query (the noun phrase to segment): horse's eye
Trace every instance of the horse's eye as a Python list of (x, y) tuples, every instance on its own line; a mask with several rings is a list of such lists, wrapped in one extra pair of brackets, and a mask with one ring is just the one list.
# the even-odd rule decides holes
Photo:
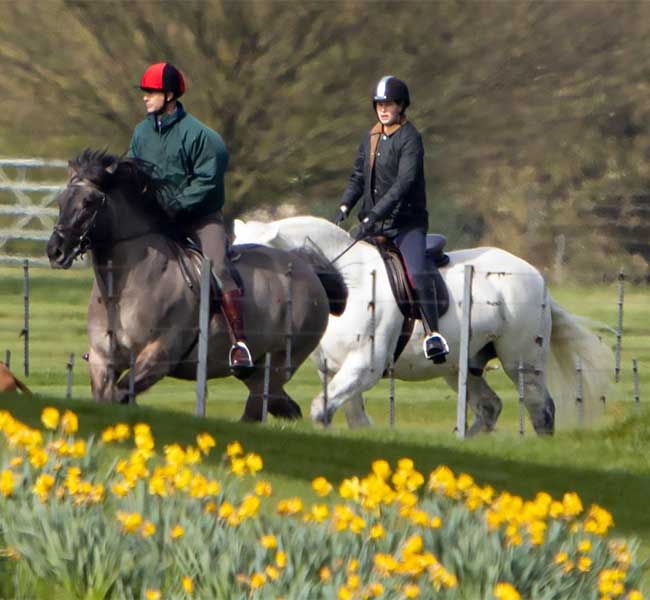
[(93, 194), (91, 194), (83, 197), (82, 204), (86, 208), (91, 206), (95, 203), (95, 199)]

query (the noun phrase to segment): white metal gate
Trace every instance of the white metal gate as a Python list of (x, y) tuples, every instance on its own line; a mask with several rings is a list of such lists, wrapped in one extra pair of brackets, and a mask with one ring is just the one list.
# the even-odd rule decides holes
[[(52, 204), (58, 192), (64, 187), (65, 171), (68, 165), (66, 161), (34, 158), (0, 158), (0, 264), (22, 264), (26, 258), (33, 264), (49, 264), (45, 256), (45, 248), (59, 210)], [(37, 178), (33, 181), (28, 181), (28, 174)], [(43, 177), (56, 179), (58, 181), (49, 181)]]

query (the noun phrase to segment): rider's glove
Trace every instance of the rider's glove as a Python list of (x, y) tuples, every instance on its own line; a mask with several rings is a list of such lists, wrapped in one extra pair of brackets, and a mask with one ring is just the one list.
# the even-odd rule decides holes
[(339, 225), (347, 218), (348, 214), (348, 208), (346, 205), (342, 204), (336, 214), (334, 218), (334, 222), (337, 226)]
[(360, 223), (359, 228), (357, 232), (356, 239), (362, 239), (369, 236), (373, 231), (378, 218), (375, 213), (369, 212)]

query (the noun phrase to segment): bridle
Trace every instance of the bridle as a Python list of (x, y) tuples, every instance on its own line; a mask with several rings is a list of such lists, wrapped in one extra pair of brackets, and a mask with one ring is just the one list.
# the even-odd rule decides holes
[[(78, 237), (76, 245), (72, 250), (72, 260), (86, 253), (90, 248), (92, 244), (91, 233), (95, 226), (98, 215), (105, 208), (107, 201), (107, 194), (90, 182), (73, 176), (73, 179), (69, 182), (67, 187), (85, 187), (100, 195), (100, 200), (93, 213), (86, 223)], [(66, 231), (71, 228), (59, 223), (54, 226), (54, 231), (59, 237), (63, 238)]]

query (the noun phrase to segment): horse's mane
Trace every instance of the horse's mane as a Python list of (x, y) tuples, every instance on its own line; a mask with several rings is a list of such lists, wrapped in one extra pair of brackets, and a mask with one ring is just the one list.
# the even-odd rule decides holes
[(168, 190), (163, 181), (154, 176), (154, 166), (147, 162), (140, 159), (113, 155), (105, 150), (93, 150), (87, 148), (70, 162), (70, 166), (76, 173), (78, 177), (86, 179), (90, 181), (107, 194), (112, 190), (119, 188), (126, 192), (126, 197), (133, 200), (132, 207), (145, 212), (151, 219), (155, 220), (165, 228), (171, 223), (169, 217), (163, 208)]

